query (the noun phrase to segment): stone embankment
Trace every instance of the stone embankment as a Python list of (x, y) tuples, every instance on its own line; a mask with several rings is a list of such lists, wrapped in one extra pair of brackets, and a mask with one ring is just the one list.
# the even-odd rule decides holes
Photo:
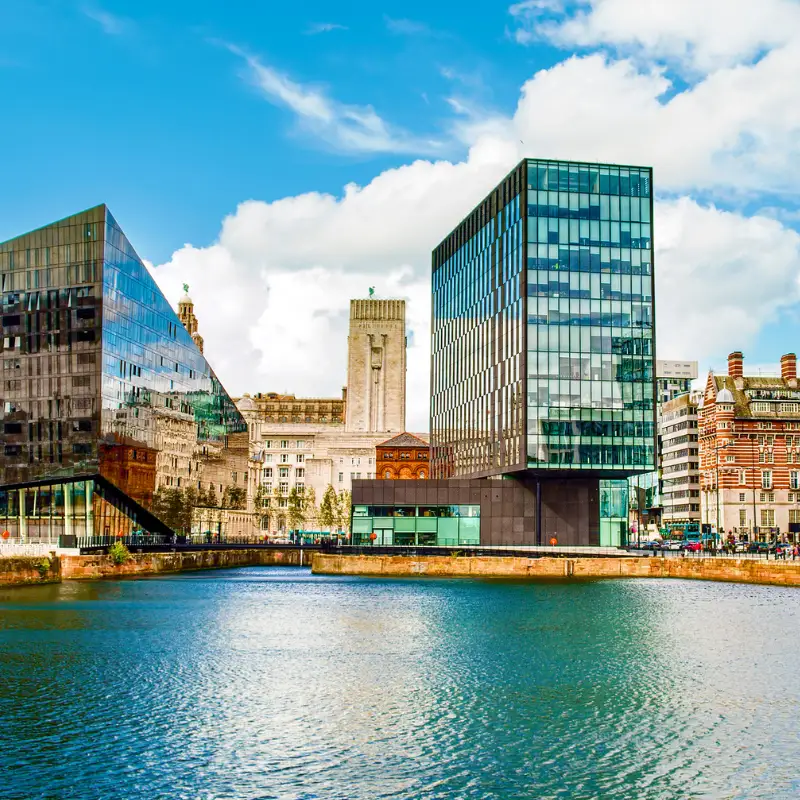
[(274, 550), (255, 549), (251, 550), (227, 550), (160, 553), (135, 553), (123, 564), (115, 564), (109, 556), (103, 554), (74, 556), (64, 555), (47, 559), (49, 566), (45, 570), (43, 557), (0, 557), (0, 587), (4, 587), (59, 582), (63, 580), (88, 580), (248, 566), (297, 566), (308, 563), (308, 554), (297, 550)]
[(0, 558), (0, 587), (17, 586), (37, 584), (56, 583), (61, 582), (60, 565), (59, 559), (42, 556), (13, 556)]
[(793, 586), (800, 586), (800, 562), (727, 558), (682, 558), (636, 557), (602, 558), (581, 557), (569, 558), (482, 557), (464, 556), (344, 556), (314, 553), (311, 571), (317, 574), (404, 577), (416, 576), (493, 578), (535, 580), (569, 580), (617, 578), (676, 578)]

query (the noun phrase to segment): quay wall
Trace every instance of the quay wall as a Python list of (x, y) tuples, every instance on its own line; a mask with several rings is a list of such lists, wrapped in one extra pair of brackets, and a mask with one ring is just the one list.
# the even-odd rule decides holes
[(315, 552), (312, 562), (312, 572), (319, 574), (407, 577), (415, 576), (497, 578), (539, 580), (570, 580), (616, 578), (676, 578), (794, 586), (800, 586), (800, 562), (771, 561), (755, 559), (627, 557), (613, 558), (549, 558), (453, 556), (343, 556)]
[(38, 556), (12, 556), (10, 557), (0, 557), (0, 587), (4, 587), (54, 583), (61, 582), (60, 563), (57, 558)]
[(120, 565), (115, 564), (109, 556), (103, 554), (83, 555), (63, 555), (49, 559), (51, 565), (47, 571), (40, 569), (43, 557), (0, 557), (0, 587), (6, 587), (47, 583), (56, 583), (66, 580), (90, 580), (131, 576), (261, 565), (270, 566), (297, 566), (309, 563), (309, 553), (296, 550), (273, 550), (253, 549), (249, 550), (226, 550), (159, 553), (132, 553), (128, 561)]

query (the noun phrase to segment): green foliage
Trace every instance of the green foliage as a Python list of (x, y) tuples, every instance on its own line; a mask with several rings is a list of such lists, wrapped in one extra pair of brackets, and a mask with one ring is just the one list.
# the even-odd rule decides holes
[(111, 558), (114, 564), (121, 565), (127, 562), (132, 557), (127, 547), (121, 541), (117, 541), (108, 548), (108, 554)]
[(37, 564), (37, 568), (41, 576), (44, 577), (49, 572), (51, 565), (50, 559), (47, 557), (43, 557)]
[(244, 509), (246, 506), (247, 495), (246, 491), (243, 487), (233, 486), (227, 486), (224, 491), (221, 505), (223, 508), (236, 509)]
[(151, 509), (154, 514), (169, 527), (178, 533), (187, 534), (191, 531), (192, 521), (192, 512), (194, 507), (205, 504), (201, 501), (202, 493), (198, 493), (194, 488), (190, 487), (184, 490), (173, 488), (160, 487), (154, 494)]
[(287, 521), (290, 529), (297, 530), (304, 527), (306, 505), (304, 496), (299, 493), (297, 487), (293, 486), (290, 491), (288, 497)]
[(307, 485), (304, 496), (305, 506), (305, 517), (306, 529), (316, 530), (318, 525), (319, 511), (316, 505), (316, 494), (313, 487)]
[(334, 488), (329, 484), (326, 489), (319, 507), (319, 522), (321, 527), (328, 528), (332, 528), (337, 524), (338, 504), (338, 499)]
[(336, 511), (335, 524), (338, 529), (348, 532), (350, 525), (351, 501), (351, 491), (343, 490), (338, 493), (336, 500)]
[(258, 527), (263, 530), (265, 520), (269, 520), (271, 514), (270, 503), (270, 495), (263, 484), (259, 482), (254, 499), (254, 512), (258, 521)]

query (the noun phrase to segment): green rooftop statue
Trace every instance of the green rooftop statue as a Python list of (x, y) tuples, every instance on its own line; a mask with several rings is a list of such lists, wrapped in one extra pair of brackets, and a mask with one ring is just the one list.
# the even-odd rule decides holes
[(187, 294), (188, 296), (189, 286), (189, 285), (185, 283), (183, 285), (183, 289), (186, 295)]
[(371, 298), (374, 296), (375, 292), (375, 288), (373, 287), (369, 287), (369, 298)]

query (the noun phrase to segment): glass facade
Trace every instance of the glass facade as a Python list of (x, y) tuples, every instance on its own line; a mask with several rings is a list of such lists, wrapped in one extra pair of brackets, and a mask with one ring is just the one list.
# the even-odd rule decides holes
[(485, 199), (433, 253), (433, 297), (431, 399), (431, 440), (434, 478), (498, 474), (525, 467), (524, 412), (524, 335), (525, 301), (524, 293), (525, 217), (524, 165), (520, 165)]
[[(0, 485), (6, 491), (0, 502), (10, 536), (30, 536), (34, 519), (47, 519), (48, 531), (64, 530), (69, 519), (98, 533), (155, 525), (147, 511), (158, 487), (202, 490), (204, 480), (220, 490), (231, 482), (246, 485), (247, 425), (105, 205), (97, 207), (0, 244), (0, 280), (2, 284), (2, 404), (3, 450), (0, 454)], [(81, 517), (72, 501), (77, 496), (88, 511)], [(244, 446), (231, 456), (240, 437)], [(113, 522), (118, 512), (128, 521)]]
[(655, 469), (654, 280), (652, 249), (652, 174), (649, 168), (526, 159), (433, 253), (433, 336), (432, 413), (433, 474), (438, 477), (497, 475), (525, 468), (540, 473), (581, 470), (618, 477)]
[(476, 546), (480, 544), (480, 505), (417, 506), (411, 505), (376, 506), (354, 505), (352, 509), (351, 526), (351, 541), (357, 545), (389, 545), (446, 546), (469, 545)]

